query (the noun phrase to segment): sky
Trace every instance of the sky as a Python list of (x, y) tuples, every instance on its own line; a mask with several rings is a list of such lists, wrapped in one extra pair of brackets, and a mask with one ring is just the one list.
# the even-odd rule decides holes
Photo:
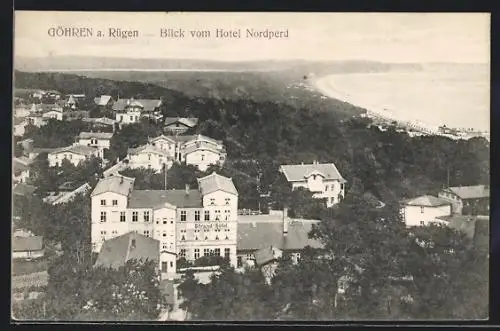
[[(490, 63), (490, 15), (478, 13), (208, 13), (152, 12), (148, 13), (112, 12), (47, 12), (15, 11), (14, 56), (30, 57), (62, 56), (71, 55), (109, 57), (199, 59), (226, 61), (277, 60), (368, 60), (386, 62), (443, 62)], [(139, 37), (135, 39), (122, 39), (105, 37), (81, 38), (50, 37), (47, 30), (58, 27), (86, 27), (107, 32), (109, 28), (119, 28), (123, 30), (139, 30)], [(288, 30), (288, 38), (274, 40), (245, 38), (245, 29), (266, 30)], [(241, 39), (218, 39), (214, 37), (214, 29), (241, 29), (243, 34)], [(184, 29), (187, 37), (181, 39), (160, 38), (161, 28)], [(189, 30), (209, 30), (212, 34), (210, 38), (198, 39), (189, 37)]]

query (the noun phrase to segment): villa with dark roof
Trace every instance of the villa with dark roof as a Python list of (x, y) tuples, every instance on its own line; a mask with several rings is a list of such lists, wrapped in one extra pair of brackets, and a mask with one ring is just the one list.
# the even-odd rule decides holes
[(99, 181), (91, 194), (91, 214), (92, 219), (91, 236), (92, 248), (94, 252), (99, 252), (104, 242), (132, 231), (158, 240), (162, 277), (171, 278), (176, 272), (176, 260), (182, 258), (191, 261), (213, 254), (227, 257), (234, 266), (236, 264), (237, 214), (238, 194), (231, 179), (213, 173), (198, 180), (198, 189), (192, 189), (188, 186), (180, 190), (133, 190), (135, 179), (117, 175), (108, 176)]
[(164, 127), (164, 131), (171, 134), (175, 135), (184, 133), (188, 130), (193, 128), (197, 126), (198, 122), (198, 118), (187, 118), (177, 117), (173, 118), (167, 117), (166, 119), (165, 117)]
[(110, 143), (113, 133), (105, 132), (80, 132), (76, 139), (78, 145), (85, 146), (96, 147), (102, 150), (110, 148)]
[(48, 153), (49, 166), (53, 167), (56, 166), (60, 166), (65, 159), (72, 163), (73, 165), (78, 166), (79, 163), (84, 161), (92, 157), (102, 158), (102, 152), (99, 148), (87, 146), (75, 145), (59, 148), (58, 148)]
[(271, 247), (279, 250), (281, 254), (289, 255), (296, 263), (300, 257), (301, 252), (308, 246), (314, 248), (322, 248), (322, 243), (317, 240), (308, 237), (308, 235), (312, 228), (313, 224), (317, 224), (319, 220), (294, 219), (289, 217), (286, 207), (283, 211), (271, 211), (270, 214), (260, 215), (240, 215), (238, 221), (238, 239), (237, 243), (238, 265), (243, 265), (246, 261), (251, 260), (260, 265), (267, 263), (264, 253)]
[(304, 188), (312, 192), (314, 197), (320, 199), (325, 199), (327, 207), (330, 207), (340, 202), (345, 195), (345, 186), (346, 181), (340, 173), (334, 163), (327, 163), (323, 164), (316, 162), (310, 164), (282, 165), (279, 172), (283, 173), (287, 180), (291, 185), (293, 189)]
[(472, 186), (449, 187), (442, 190), (438, 193), (439, 197), (452, 203), (452, 210), (453, 214), (476, 215), (489, 215), (490, 193), (489, 185), (476, 185)]
[(440, 217), (451, 215), (452, 209), (450, 202), (441, 198), (429, 195), (421, 196), (401, 201), (401, 208), (400, 210), (402, 218), (407, 226), (424, 226), (433, 223), (446, 223)]
[(205, 171), (210, 165), (223, 164), (227, 155), (226, 150), (222, 142), (202, 135), (192, 135), (182, 136), (184, 135), (170, 136), (160, 135), (160, 136), (150, 139), (148, 144), (134, 149), (130, 149), (128, 159), (131, 168), (145, 167), (159, 171), (163, 169), (165, 163), (170, 167), (173, 162), (183, 163), (196, 166), (202, 171)]

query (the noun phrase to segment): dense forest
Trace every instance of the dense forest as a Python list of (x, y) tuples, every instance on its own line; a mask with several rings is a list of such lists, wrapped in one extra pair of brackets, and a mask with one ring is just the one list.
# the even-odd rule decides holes
[[(336, 102), (327, 108), (312, 103), (307, 107), (298, 108), (282, 102), (260, 102), (245, 99), (231, 100), (212, 98), (195, 98), (151, 84), (94, 79), (73, 75), (46, 73), (28, 73), (16, 72), (15, 87), (55, 89), (65, 93), (80, 91), (91, 97), (102, 94), (129, 96), (162, 98), (165, 102), (162, 111), (165, 116), (192, 116), (200, 119), (196, 132), (217, 139), (223, 140), (228, 152), (228, 159), (244, 171), (250, 167), (251, 177), (261, 176), (260, 190), (268, 193), (279, 176), (277, 171), (280, 164), (318, 161), (323, 162), (334, 162), (348, 182), (348, 188), (357, 185), (381, 199), (391, 201), (426, 193), (432, 193), (444, 186), (487, 184), (489, 180), (489, 143), (484, 139), (455, 140), (438, 136), (411, 137), (394, 129), (383, 131), (370, 124), (370, 120), (362, 118), (347, 118), (346, 114), (353, 114), (354, 106), (341, 102)], [(139, 128), (131, 128), (113, 138), (112, 147), (115, 156), (123, 157), (128, 147), (134, 147), (146, 141), (147, 137), (161, 131), (161, 126), (143, 125)], [(74, 129), (61, 129), (57, 131), (69, 142), (69, 135), (62, 134)], [(44, 147), (54, 147), (48, 142)]]
[[(15, 87), (53, 89), (66, 93), (85, 93), (90, 97), (103, 94), (164, 99), (163, 116), (199, 117), (199, 125), (193, 132), (223, 140), (228, 152), (228, 161), (221, 167), (212, 167), (203, 174), (192, 167), (175, 166), (167, 174), (167, 187), (180, 189), (187, 180), (195, 187), (194, 177), (204, 175), (214, 170), (233, 178), (240, 195), (239, 207), (256, 209), (262, 203), (261, 194), (269, 192), (274, 203), (291, 205), (291, 213), (322, 218), (310, 235), (324, 243), (324, 250), (306, 250), (299, 265), (292, 265), (283, 258), (269, 287), (259, 272), (240, 274), (227, 267), (207, 285), (200, 284), (188, 273), (180, 289), (185, 300), (183, 306), (195, 320), (311, 319), (316, 320), (371, 318), (390, 319), (487, 318), (487, 246), (470, 244), (470, 239), (449, 228), (436, 226), (407, 230), (399, 218), (397, 207), (399, 200), (421, 194), (434, 193), (444, 186), (489, 184), (489, 143), (484, 139), (454, 140), (438, 136), (412, 137), (393, 128), (382, 131), (367, 119), (354, 116), (364, 110), (337, 101), (321, 106), (321, 101), (306, 103), (300, 107), (286, 102), (200, 97), (192, 97), (151, 84), (120, 82), (61, 74), (32, 74), (16, 72)], [(108, 285), (115, 276), (125, 283), (123, 272), (99, 271), (85, 275), (89, 259), (90, 199), (83, 195), (68, 205), (52, 206), (41, 202), (42, 196), (65, 180), (83, 181), (87, 177), (94, 183), (101, 174), (94, 160), (75, 168), (66, 163), (57, 173), (41, 157), (32, 165), (39, 194), (14, 200), (14, 212), (21, 216), (22, 225), (61, 243), (66, 255), (49, 270), (49, 312), (55, 318), (79, 318), (99, 319), (114, 302), (113, 291), (107, 291), (95, 311), (82, 311), (87, 303), (70, 295), (76, 293), (95, 303), (102, 288), (88, 283), (88, 279), (100, 279)], [(304, 191), (288, 192), (278, 169), (280, 163), (333, 162), (347, 181), (346, 198), (337, 208), (323, 209)], [(113, 162), (125, 155), (128, 148), (144, 144), (147, 138), (161, 133), (161, 124), (145, 121), (124, 128), (113, 137), (107, 157)], [(29, 135), (36, 137), (38, 147), (57, 147), (69, 144), (82, 124), (50, 121), (46, 129), (28, 129)], [(141, 169), (122, 172), (135, 177), (138, 188), (163, 188), (165, 176)], [(134, 297), (114, 315), (118, 320), (136, 317), (138, 298)], [(386, 208), (375, 209), (362, 198), (367, 191), (386, 203)], [(46, 313), (38, 306), (18, 309), (17, 317)], [(337, 301), (338, 283), (342, 276), (348, 276), (351, 285)], [(136, 318), (156, 318), (158, 311), (150, 307)], [(53, 299), (59, 288), (68, 300), (66, 306)], [(487, 234), (483, 226), (475, 229)], [(401, 281), (407, 274), (413, 279)], [(155, 287), (139, 282), (138, 286)]]

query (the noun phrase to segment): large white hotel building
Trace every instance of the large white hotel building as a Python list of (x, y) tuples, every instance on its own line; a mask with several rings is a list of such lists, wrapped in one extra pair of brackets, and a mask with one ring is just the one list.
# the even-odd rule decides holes
[(91, 239), (93, 252), (99, 252), (104, 241), (133, 231), (158, 240), (160, 247), (160, 268), (163, 275), (168, 276), (176, 273), (176, 259), (183, 257), (190, 261), (212, 254), (228, 257), (232, 266), (236, 266), (237, 262), (236, 244), (237, 240), (237, 225), (238, 193), (231, 179), (214, 173), (198, 180), (198, 189), (164, 190), (133, 190), (134, 179), (118, 175), (107, 177), (100, 180), (91, 194), (91, 208), (92, 212)]

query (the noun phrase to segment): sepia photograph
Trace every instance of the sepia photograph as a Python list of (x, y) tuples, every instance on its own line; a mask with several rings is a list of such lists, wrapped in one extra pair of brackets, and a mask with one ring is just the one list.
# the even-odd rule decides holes
[(118, 12), (14, 11), (13, 44), (11, 295), (11, 320), (17, 322), (149, 322), (324, 321), (444, 321), (485, 320), (489, 319), (490, 129), (490, 14), (480, 13)]

